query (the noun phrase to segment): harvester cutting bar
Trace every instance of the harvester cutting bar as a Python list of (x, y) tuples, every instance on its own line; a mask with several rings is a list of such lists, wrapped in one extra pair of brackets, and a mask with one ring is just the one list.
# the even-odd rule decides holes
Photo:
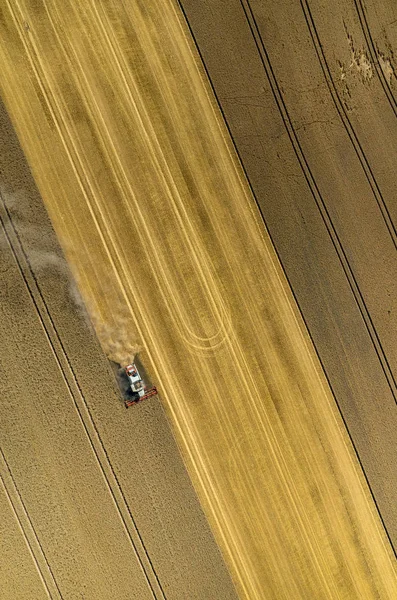
[(125, 400), (125, 404), (126, 408), (127, 408), (144, 400), (157, 394), (157, 389), (156, 387), (152, 387), (151, 389), (147, 391), (144, 395), (135, 399), (127, 400)]

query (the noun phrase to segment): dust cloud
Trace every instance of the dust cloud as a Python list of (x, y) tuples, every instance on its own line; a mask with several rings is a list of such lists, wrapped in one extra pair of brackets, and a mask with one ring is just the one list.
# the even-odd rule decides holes
[(29, 262), (36, 275), (39, 275), (52, 269), (56, 272), (58, 276), (70, 277), (69, 269), (65, 259), (51, 251), (42, 251), (33, 249), (29, 253)]
[(133, 362), (135, 355), (142, 349), (137, 340), (137, 336), (132, 318), (125, 314), (121, 307), (114, 303), (110, 314), (104, 317), (88, 297), (86, 303), (82, 294), (65, 258), (49, 252), (43, 252), (33, 251), (30, 258), (31, 264), (37, 273), (46, 269), (55, 269), (58, 275), (67, 281), (67, 289), (69, 297), (73, 304), (80, 314), (90, 325), (94, 330), (102, 348), (108, 359), (123, 366)]
[[(70, 282), (69, 293), (74, 304), (85, 316), (94, 330), (104, 353), (110, 361), (125, 366), (134, 361), (135, 355), (141, 351), (142, 347), (139, 342), (135, 324), (132, 317), (128, 312), (124, 303), (122, 303), (115, 289), (106, 289), (106, 284), (101, 281), (101, 291), (104, 296), (112, 300), (105, 307), (99, 306), (94, 296), (90, 295), (88, 291), (84, 292), (84, 286), (79, 284), (79, 276), (77, 272), (74, 278), (69, 270)], [(110, 304), (111, 309), (107, 308)]]
[[(17, 234), (30, 268), (38, 282), (44, 278), (57, 282), (59, 294), (64, 293), (90, 328), (94, 330), (104, 352), (108, 359), (123, 366), (133, 362), (135, 355), (142, 349), (137, 340), (136, 330), (131, 316), (126, 313), (125, 306), (121, 306), (117, 293), (111, 288), (101, 290), (104, 295), (113, 298), (111, 314), (103, 314), (87, 291), (83, 293), (83, 286), (79, 286), (78, 275), (73, 268), (73, 261), (69, 264), (64, 256), (59, 250), (55, 251), (51, 238), (43, 225), (35, 223), (30, 223), (24, 212), (24, 197), (20, 198), (16, 201), (15, 195), (7, 194), (7, 206), (10, 221), (6, 222), (6, 230), (10, 231), (14, 230)], [(62, 244), (67, 253), (69, 249), (68, 240), (62, 239)], [(87, 263), (86, 268), (92, 268)], [(7, 243), (2, 239), (1, 244)]]
[[(125, 304), (119, 291), (106, 283), (106, 277), (102, 277), (100, 285), (100, 293), (93, 294), (84, 286), (82, 280), (79, 286), (79, 272), (76, 272), (70, 292), (75, 305), (85, 312), (95, 332), (104, 353), (109, 360), (123, 367), (134, 361), (134, 357), (142, 350), (134, 321)], [(102, 303), (98, 303), (98, 298), (107, 299)], [(73, 260), (70, 265), (73, 269)], [(86, 268), (90, 268), (87, 264)]]
[(136, 354), (143, 349), (136, 340), (137, 336), (132, 333), (132, 324), (124, 317), (117, 317), (113, 318), (112, 323), (100, 321), (95, 315), (91, 317), (94, 328), (103, 350), (109, 360), (119, 364), (121, 367), (133, 362)]

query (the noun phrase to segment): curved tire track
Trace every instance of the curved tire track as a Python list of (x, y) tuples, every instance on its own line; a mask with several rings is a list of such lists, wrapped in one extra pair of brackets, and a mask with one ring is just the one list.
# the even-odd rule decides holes
[[(273, 96), (297, 159), (316, 204), (340, 262), (352, 292), (381, 365), (381, 367), (394, 399), (397, 403), (397, 386), (372, 320), (340, 240), (304, 154), (284, 101), (281, 91), (273, 70), (253, 12), (248, 0), (239, 0), (263, 65)], [(177, 0), (193, 39), (207, 76), (224, 119), (252, 193), (263, 220), (263, 214), (253, 189), (251, 185), (245, 168), (212, 81), (181, 0)], [(333, 392), (334, 398), (369, 489), (387, 537), (395, 555), (397, 556), (397, 551), (392, 542), (370, 484), (365, 472), (359, 455), (336, 397)], [(321, 359), (317, 352), (318, 357), (331, 390), (333, 389)], [(302, 314), (307, 329), (311, 338), (307, 322)], [(282, 267), (288, 282), (288, 278), (284, 268)], [(292, 290), (295, 299), (299, 307), (296, 296)], [(280, 257), (277, 253), (281, 265)]]

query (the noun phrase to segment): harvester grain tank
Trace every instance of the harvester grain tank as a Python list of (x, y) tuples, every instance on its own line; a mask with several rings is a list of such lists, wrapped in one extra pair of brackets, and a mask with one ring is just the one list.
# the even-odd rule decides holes
[(125, 399), (125, 405), (127, 408), (132, 405), (142, 401), (157, 394), (157, 390), (155, 386), (149, 388), (145, 385), (136, 365), (133, 363), (125, 367), (125, 371), (129, 380), (131, 390), (132, 394), (132, 399)]

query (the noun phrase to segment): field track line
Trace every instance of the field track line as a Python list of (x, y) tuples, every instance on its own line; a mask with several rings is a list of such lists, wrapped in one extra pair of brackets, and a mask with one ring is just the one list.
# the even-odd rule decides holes
[(46, 557), (45, 553), (17, 486), (3, 451), (0, 446), (1, 467), (0, 468), (0, 477), (6, 496), (32, 558), (48, 597), (52, 600), (63, 600), (64, 596), (62, 594), (50, 565)]
[(380, 63), (379, 58), (378, 50), (372, 35), (366, 14), (366, 9), (362, 1), (363, 0), (354, 0), (354, 2), (364, 36), (368, 49), (370, 55), (378, 77), (392, 110), (397, 118), (397, 102), (392, 90), (386, 78)]
[(397, 403), (397, 384), (381, 342), (364, 299), (337, 232), (330, 216), (324, 200), (320, 192), (302, 148), (288, 112), (270, 61), (254, 15), (248, 0), (240, 0), (267, 76), (277, 105), (300, 166), (332, 242), (362, 317), (394, 399)]
[[(363, 319), (395, 401), (397, 402), (397, 387), (375, 329), (351, 268), (310, 169), (301, 147), (296, 133), (294, 129), (271, 65), (250, 6), (246, 0), (240, 0), (246, 18), (267, 76), (274, 98), (291, 143), (307, 182), (331, 239)], [(386, 535), (395, 556), (397, 557), (397, 550), (393, 544), (387, 529), (355, 444), (350, 432), (319, 353), (310, 332), (309, 326), (301, 310), (300, 306), (267, 225), (255, 192), (250, 182), (249, 177), (220, 101), (205, 62), (186, 12), (183, 6), (183, 0), (176, 0), (183, 15), (194, 42), (204, 70), (223, 118), (242, 168), (259, 212), (260, 212), (264, 225), (277, 255), (280, 264), (298, 308), (333, 396), (358, 461)], [(382, 355), (384, 356), (386, 361), (385, 370)]]
[(28, 258), (12, 220), (4, 199), (0, 193), (0, 219), (10, 248), (13, 254), (22, 278), (34, 306), (48, 342), (58, 366), (94, 455), (126, 534), (130, 542), (153, 596), (157, 600), (166, 600), (165, 594), (137, 526), (121, 486), (89, 409), (68, 356), (53, 321)]
[(377, 204), (396, 250), (397, 250), (397, 232), (389, 211), (373, 172), (356, 133), (351, 123), (344, 105), (341, 100), (330, 70), (320, 38), (307, 0), (300, 0), (302, 9), (323, 74), (336, 109), (345, 128), (349, 138), (355, 150), (368, 182), (371, 188)]

